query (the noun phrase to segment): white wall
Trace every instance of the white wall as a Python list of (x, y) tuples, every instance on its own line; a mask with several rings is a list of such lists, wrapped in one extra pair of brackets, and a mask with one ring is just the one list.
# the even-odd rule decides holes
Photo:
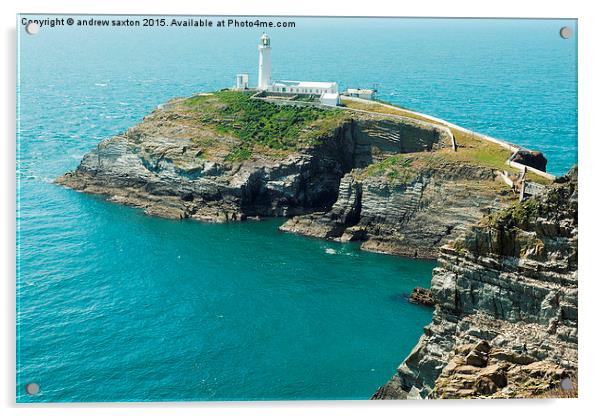
[(259, 69), (258, 84), (258, 88), (262, 90), (267, 90), (272, 83), (271, 78), (271, 47), (262, 47), (260, 44), (259, 49)]
[(336, 106), (339, 104), (339, 98), (338, 94), (335, 98), (331, 98), (321, 97), (320, 99), (320, 103), (325, 105)]
[(320, 95), (324, 93), (336, 93), (337, 91), (336, 87), (326, 88), (305, 88), (293, 86), (271, 86), (266, 90), (274, 92), (280, 92), (300, 94), (309, 94)]

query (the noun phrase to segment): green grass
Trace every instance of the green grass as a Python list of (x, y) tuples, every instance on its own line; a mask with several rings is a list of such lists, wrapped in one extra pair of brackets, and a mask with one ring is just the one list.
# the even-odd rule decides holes
[(530, 223), (534, 222), (538, 215), (540, 204), (536, 199), (529, 199), (522, 202), (517, 202), (502, 210), (484, 218), (482, 225), (493, 227), (504, 227), (509, 229), (514, 227), (525, 230), (529, 230)]
[(463, 239), (459, 238), (455, 240), (449, 245), (457, 252), (466, 254), (468, 251), (464, 245)]
[[(324, 109), (308, 106), (279, 105), (251, 98), (252, 93), (227, 90), (223, 90), (210, 94), (194, 96), (183, 101), (181, 105), (195, 116), (195, 122), (210, 128), (218, 134), (235, 138), (234, 142), (225, 142), (215, 143), (215, 138), (203, 137), (195, 141), (209, 158), (214, 153), (225, 152), (227, 161), (240, 161), (251, 158), (255, 154), (279, 158), (291, 153), (316, 144), (331, 136), (333, 131), (352, 115), (347, 111), (335, 109)], [(451, 129), (459, 148), (455, 153), (450, 146), (431, 152), (394, 155), (365, 169), (361, 175), (366, 176), (384, 175), (391, 181), (402, 182), (410, 180), (419, 168), (429, 164), (443, 164), (447, 162), (471, 164), (494, 169), (519, 172), (506, 164), (506, 160), (510, 157), (510, 151), (498, 145), (456, 129)], [(401, 108), (387, 107), (378, 102), (366, 103), (343, 99), (343, 104), (350, 108), (372, 111), (383, 114), (397, 115), (438, 125), (440, 124)], [(547, 179), (528, 172), (528, 179), (544, 184), (551, 182)]]
[(398, 154), (392, 155), (382, 160), (374, 163), (357, 172), (357, 178), (362, 179), (368, 177), (385, 177), (390, 183), (397, 184), (406, 184), (412, 181), (416, 176), (423, 165), (421, 156), (425, 155), (415, 154)]
[(226, 156), (225, 160), (232, 161), (240, 161), (248, 159), (252, 156), (252, 149), (248, 148), (250, 147), (241, 146), (234, 149)]
[(236, 91), (223, 90), (210, 95), (205, 95), (192, 97), (185, 100), (182, 104), (189, 109), (200, 114), (198, 121), (212, 127), (218, 134), (229, 135), (240, 139), (240, 144), (228, 155), (227, 160), (242, 160), (250, 158), (257, 149), (267, 149), (285, 151), (296, 151), (308, 146), (316, 144), (322, 139), (329, 136), (334, 128), (341, 124), (348, 116), (343, 110), (326, 110), (314, 107), (304, 107), (288, 105), (278, 105), (256, 99), (252, 99), (250, 94)]

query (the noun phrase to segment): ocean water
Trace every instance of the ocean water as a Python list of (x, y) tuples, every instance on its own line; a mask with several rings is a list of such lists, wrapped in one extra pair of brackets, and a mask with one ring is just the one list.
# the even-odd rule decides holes
[[(17, 390), (17, 401), (108, 401), (368, 398), (392, 373), (416, 342), (432, 313), (428, 309), (408, 303), (404, 297), (416, 285), (428, 286), (434, 262), (400, 258), (363, 252), (354, 244), (343, 245), (277, 232), (281, 219), (235, 224), (206, 224), (146, 217), (143, 212), (55, 186), (51, 180), (76, 166), (83, 155), (103, 139), (124, 131), (161, 103), (173, 97), (232, 86), (236, 72), (249, 72), (253, 84), (257, 75), (257, 41), (262, 29), (105, 28), (43, 27), (38, 35), (29, 37), (19, 25), (18, 35)], [(576, 36), (566, 41), (557, 36), (561, 25), (576, 29), (576, 21), (540, 20), (492, 20), (279, 18), (297, 23), (295, 28), (271, 29), (274, 79), (332, 80), (344, 87), (378, 87), (380, 98), (546, 153), (553, 174), (564, 174), (577, 160), (577, 119)], [(25, 395), (24, 385), (38, 382), (42, 391), (36, 396)]]

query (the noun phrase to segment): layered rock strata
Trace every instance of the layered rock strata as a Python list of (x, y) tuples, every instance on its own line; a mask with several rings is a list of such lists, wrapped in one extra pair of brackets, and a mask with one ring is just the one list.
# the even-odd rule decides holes
[(563, 378), (577, 378), (577, 255), (578, 227), (577, 204), (577, 172), (576, 167), (543, 196), (531, 199), (484, 218), (479, 224), (472, 227), (462, 236), (442, 247), (438, 267), (434, 269), (431, 288), (436, 306), (432, 321), (409, 356), (404, 360), (391, 380), (375, 393), (374, 399), (510, 397), (538, 397), (557, 388)]
[(362, 176), (362, 172), (351, 172), (341, 179), (337, 202), (328, 211), (293, 217), (279, 228), (284, 231), (345, 242), (350, 241), (362, 241), (362, 248), (367, 250), (410, 257), (435, 258), (441, 245), (456, 238), (465, 230), (467, 225), (476, 221), (484, 215), (505, 206), (511, 197), (497, 179), (495, 170), (467, 164), (443, 163), (433, 168), (427, 167), (419, 168), (403, 181), (398, 181), (382, 176)]

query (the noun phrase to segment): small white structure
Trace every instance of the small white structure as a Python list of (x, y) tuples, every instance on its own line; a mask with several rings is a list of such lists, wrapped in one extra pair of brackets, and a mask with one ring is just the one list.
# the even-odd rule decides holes
[(236, 74), (236, 80), (235, 89), (240, 90), (245, 90), (249, 88), (249, 81), (248, 83), (249, 78), (248, 74), (244, 73), (240, 74)]
[(334, 106), (336, 106), (340, 104), (340, 95), (337, 93), (331, 93), (327, 92), (322, 94), (320, 98), (320, 102), (325, 105)]
[(271, 52), (270, 39), (265, 33), (260, 37), (260, 42), (258, 46), (259, 52), (259, 68), (258, 85), (258, 89), (263, 90), (267, 90), (270, 85), (272, 84), (271, 79)]
[(372, 100), (376, 97), (375, 96), (376, 91), (372, 89), (356, 89), (350, 88), (346, 90), (345, 95), (352, 97), (356, 97), (365, 99)]
[(263, 91), (282, 94), (300, 95), (298, 94), (319, 96), (321, 104), (332, 105), (338, 105), (340, 101), (337, 82), (318, 82), (298, 81), (284, 80), (272, 81), (271, 76), (271, 42), (269, 37), (264, 33), (261, 37), (258, 47), (259, 51), (259, 66), (258, 89)]

